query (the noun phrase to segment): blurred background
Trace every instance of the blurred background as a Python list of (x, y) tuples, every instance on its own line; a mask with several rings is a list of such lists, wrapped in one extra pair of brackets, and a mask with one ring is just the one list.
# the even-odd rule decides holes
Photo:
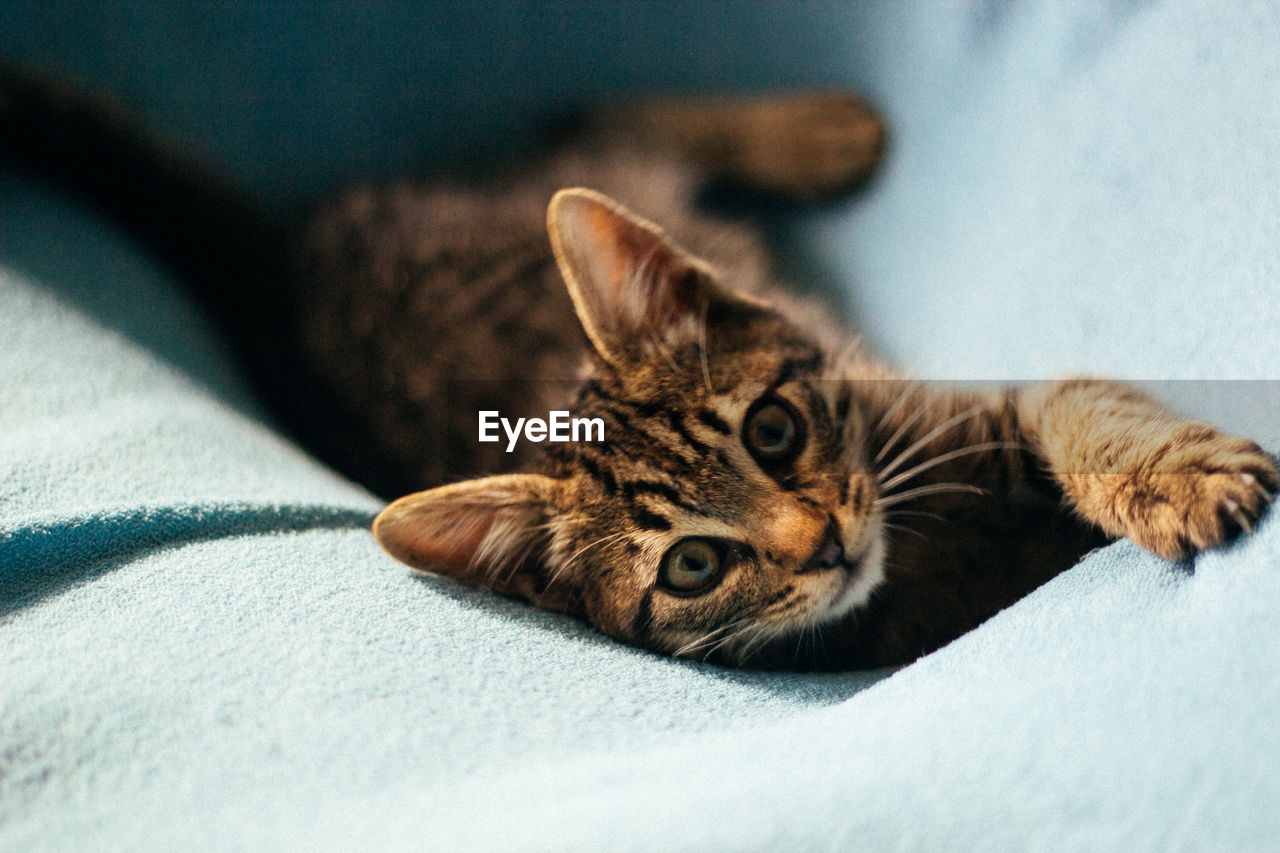
[(236, 2), (177, 3), (158, 0), (31, 3), (19, 0), (0, 10), (0, 45), (6, 53), (75, 72), (115, 91), (219, 158), (229, 170), (274, 198), (291, 199), (357, 177), (392, 177), (425, 167), (437, 168), (516, 145), (550, 113), (626, 93), (751, 91), (868, 82), (873, 50), (849, 23), (854, 4), (835, 2), (570, 2), (433, 0), (413, 2)]
[(888, 116), (892, 139), (886, 167), (869, 191), (831, 208), (773, 212), (764, 223), (785, 251), (790, 275), (830, 290), (853, 320), (895, 361), (925, 376), (1005, 380), (1084, 372), (1153, 379), (1265, 379), (1280, 373), (1272, 350), (1259, 346), (1280, 324), (1274, 285), (1280, 266), (1280, 54), (1280, 8), (1267, 4), (1109, 0), (1010, 4), (988, 0), (907, 3), (768, 0), (423, 2), (309, 3), (11, 0), (0, 7), (0, 52), (76, 73), (117, 94), (214, 159), (264, 198), (292, 204), (354, 180), (451, 169), (522, 147), (541, 118), (575, 104), (630, 94), (853, 87), (867, 94)]

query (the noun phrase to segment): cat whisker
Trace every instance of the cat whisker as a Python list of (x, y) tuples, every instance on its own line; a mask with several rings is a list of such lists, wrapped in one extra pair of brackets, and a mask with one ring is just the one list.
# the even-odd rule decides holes
[(739, 652), (739, 664), (745, 663), (753, 656), (758, 653), (785, 630), (783, 626), (762, 625), (757, 627), (755, 635), (751, 637)]
[(903, 533), (909, 533), (916, 536), (921, 539), (927, 541), (928, 537), (922, 532), (903, 525), (886, 522), (881, 523), (886, 529), (899, 531)]
[(810, 640), (810, 654), (812, 659), (824, 659), (826, 655), (824, 637), (826, 628), (835, 622), (839, 622), (841, 617), (831, 620), (821, 615), (819, 611), (813, 611), (797, 632), (797, 646), (793, 658), (793, 663), (799, 661), (799, 657), (806, 635)]
[(819, 623), (811, 619), (807, 624), (803, 625), (797, 633), (796, 640), (796, 647), (792, 659), (793, 664), (798, 663), (800, 659), (800, 655), (806, 637), (810, 638), (810, 642), (811, 648), (816, 647), (820, 642), (818, 630)]
[(754, 617), (744, 616), (720, 626), (681, 647), (675, 654), (680, 655), (696, 650), (709, 644), (726, 633), (734, 630), (750, 621)]
[(761, 626), (750, 647), (750, 651), (746, 654), (748, 658), (754, 655), (763, 649), (779, 636), (785, 633), (788, 629), (786, 625), (782, 624), (766, 624)]
[(966, 493), (982, 495), (989, 494), (988, 490), (972, 485), (956, 483), (942, 483), (923, 486), (877, 499), (875, 506), (883, 509), (913, 499), (933, 494), (954, 493)]
[(742, 632), (740, 632), (728, 635), (718, 641), (708, 648), (701, 652), (699, 659), (706, 661), (719, 650), (739, 637)]
[(737, 620), (734, 624), (741, 627), (717, 641), (713, 647), (707, 651), (707, 656), (722, 648), (731, 647), (744, 638), (761, 629), (760, 613), (754, 611)]
[[(745, 616), (721, 626), (685, 644), (673, 652), (673, 656), (682, 657), (688, 655), (713, 642), (723, 634), (733, 630), (755, 617)], [(708, 654), (715, 648), (708, 650)]]
[(884, 513), (885, 518), (892, 518), (900, 516), (915, 516), (926, 517), (944, 523), (950, 523), (951, 520), (940, 514), (922, 510), (902, 509), (894, 509)]
[(616, 540), (626, 537), (628, 534), (624, 531), (601, 537), (582, 547), (561, 564), (549, 578), (548, 585), (552, 584), (581, 556), (590, 550)]
[(809, 630), (811, 638), (811, 647), (819, 658), (825, 657), (825, 643), (823, 637), (824, 624), (816, 619), (809, 624)]
[(978, 415), (985, 409), (985, 405), (980, 403), (961, 413), (952, 417), (940, 424), (908, 447), (891, 462), (882, 468), (877, 474), (877, 480), (882, 481), (911, 457), (916, 452), (958, 425)]
[(890, 420), (892, 417), (896, 416), (898, 410), (904, 406), (910, 398), (913, 391), (919, 387), (921, 383), (915, 382), (903, 383), (903, 389), (892, 405), (888, 407), (878, 420), (873, 430), (873, 432), (878, 434)]
[[(763, 628), (759, 626), (751, 626), (750, 635), (742, 645), (736, 650), (735, 654), (738, 665), (745, 664), (748, 659), (753, 652), (753, 648), (759, 641), (763, 633)], [(743, 631), (744, 634), (749, 632)]]
[(825, 643), (825, 635), (827, 628), (834, 624), (815, 615), (810, 622), (809, 631), (812, 638), (810, 649), (811, 660), (825, 660), (827, 655)]
[(703, 652), (702, 657), (705, 660), (722, 648), (733, 645), (751, 630), (753, 626), (749, 623), (741, 626), (738, 630), (726, 635)]
[(903, 421), (877, 453), (874, 459), (874, 463), (879, 464), (883, 459), (912, 426), (924, 416), (928, 407), (922, 405), (919, 409)]
[(887, 492), (918, 475), (936, 466), (963, 456), (992, 450), (1024, 448), (1024, 444), (1014, 441), (992, 441), (972, 445), (938, 455), (903, 472), (882, 483), (881, 488)]

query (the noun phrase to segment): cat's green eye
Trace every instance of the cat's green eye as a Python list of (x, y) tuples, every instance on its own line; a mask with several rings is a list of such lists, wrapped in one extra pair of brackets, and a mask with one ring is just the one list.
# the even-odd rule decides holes
[(744, 421), (742, 431), (744, 444), (758, 462), (768, 466), (775, 466), (789, 461), (798, 455), (803, 445), (804, 437), (801, 422), (791, 406), (773, 395), (767, 395), (759, 400), (750, 408)]
[(689, 538), (676, 543), (664, 555), (659, 574), (659, 584), (671, 591), (686, 594), (701, 592), (707, 589), (719, 579), (725, 562), (726, 548), (716, 541), (702, 538)]

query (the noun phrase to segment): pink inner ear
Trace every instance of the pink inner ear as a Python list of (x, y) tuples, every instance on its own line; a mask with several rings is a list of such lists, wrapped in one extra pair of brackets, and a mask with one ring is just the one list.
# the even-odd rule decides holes
[(636, 294), (644, 316), (627, 318), (634, 322), (645, 321), (645, 325), (662, 328), (695, 310), (699, 282), (697, 270), (680, 260), (658, 235), (623, 218), (607, 208), (593, 205), (588, 214), (588, 226), (593, 242), (598, 246), (609, 248), (610, 266), (607, 283), (614, 301), (628, 307), (635, 304), (621, 291), (625, 285), (642, 288), (642, 292)]
[(596, 246), (608, 248), (611, 265), (607, 279), (610, 289), (616, 293), (636, 268), (642, 265), (666, 266), (664, 255), (669, 255), (664, 246), (651, 234), (627, 221), (614, 212), (602, 206), (593, 205), (587, 210), (588, 226), (592, 241)]
[(414, 567), (429, 570), (446, 569), (453, 573), (466, 573), (471, 567), (471, 561), (493, 524), (493, 515), (475, 519), (473, 523), (456, 527), (446, 533), (433, 526), (415, 522), (412, 516), (403, 517), (379, 530), (379, 538), (384, 547), (396, 558)]

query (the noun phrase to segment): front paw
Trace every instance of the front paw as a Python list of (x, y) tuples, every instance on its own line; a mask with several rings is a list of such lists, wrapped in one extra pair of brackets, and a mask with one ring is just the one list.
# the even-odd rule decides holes
[(1197, 438), (1167, 447), (1132, 474), (1117, 475), (1110, 501), (1121, 532), (1145, 549), (1173, 560), (1229, 542), (1242, 534), (1250, 533), (1275, 495), (1280, 478), (1274, 463), (1255, 443), (1200, 427)]

